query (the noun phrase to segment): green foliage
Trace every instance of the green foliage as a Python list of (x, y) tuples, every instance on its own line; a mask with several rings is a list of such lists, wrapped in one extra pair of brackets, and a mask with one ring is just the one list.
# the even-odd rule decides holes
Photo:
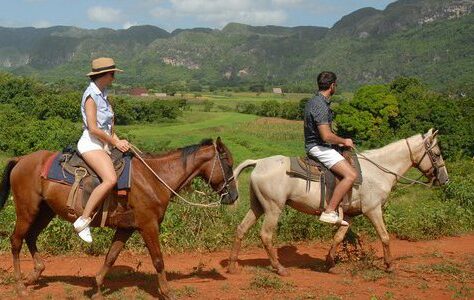
[(24, 113), (18, 111), (10, 105), (2, 105), (0, 112), (0, 123), (5, 127), (0, 133), (0, 150), (13, 153), (15, 155), (21, 155), (42, 149), (59, 150), (67, 145), (76, 143), (80, 133), (80, 126), (76, 123), (57, 117), (53, 117), (46, 120), (39, 120), (31, 117)]
[(474, 137), (474, 101), (470, 99), (451, 97), (430, 91), (416, 79), (401, 77), (396, 79), (389, 85), (366, 86), (359, 89), (355, 94), (352, 100), (343, 102), (335, 107), (337, 130), (340, 135), (351, 137), (365, 147), (379, 147), (392, 141), (419, 133), (424, 133), (430, 128), (439, 129), (444, 156), (449, 158), (461, 154), (474, 155), (473, 149)]
[[(352, 101), (348, 101), (336, 106), (335, 111), (338, 114), (336, 119), (338, 131), (342, 136), (348, 136), (357, 141), (366, 141), (369, 147), (384, 144), (393, 139), (394, 134), (393, 129), (389, 127), (399, 115), (399, 110), (397, 100), (394, 95), (390, 94), (387, 86), (381, 85), (365, 86), (361, 88), (356, 92)], [(371, 142), (377, 143), (373, 146)]]
[(464, 207), (474, 210), (474, 160), (459, 160), (449, 165), (451, 170), (456, 170), (456, 172), (449, 174), (450, 181), (444, 191), (444, 195), (446, 200), (453, 201)]

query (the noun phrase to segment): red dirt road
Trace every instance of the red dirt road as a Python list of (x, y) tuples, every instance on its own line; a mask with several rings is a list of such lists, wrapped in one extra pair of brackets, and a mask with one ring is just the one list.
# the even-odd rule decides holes
[[(364, 262), (348, 262), (337, 264), (338, 274), (329, 274), (324, 271), (324, 261), (329, 244), (310, 243), (282, 246), (277, 250), (283, 265), (289, 268), (290, 276), (281, 278), (271, 271), (265, 250), (258, 248), (243, 249), (239, 258), (240, 272), (236, 274), (228, 274), (225, 267), (229, 253), (225, 251), (209, 253), (199, 253), (193, 252), (165, 256), (165, 262), (169, 283), (178, 299), (396, 299), (474, 299), (474, 234), (457, 237), (450, 237), (432, 241), (420, 242), (411, 242), (392, 239), (392, 252), (395, 259), (395, 272), (389, 273), (383, 272), (382, 251), (379, 241), (371, 243), (366, 248), (374, 247), (375, 257)], [(28, 287), (30, 299), (81, 299), (90, 297), (92, 292), (91, 288), (95, 274), (103, 263), (103, 257), (77, 256), (45, 256), (46, 269), (38, 283)], [(107, 299), (151, 299), (159, 296), (156, 288), (154, 271), (149, 256), (123, 252), (105, 281), (104, 294)], [(16, 299), (11, 258), (10, 254), (1, 254), (0, 259), (0, 299)], [(22, 255), (22, 268), (24, 275), (32, 269), (32, 262), (29, 256)]]

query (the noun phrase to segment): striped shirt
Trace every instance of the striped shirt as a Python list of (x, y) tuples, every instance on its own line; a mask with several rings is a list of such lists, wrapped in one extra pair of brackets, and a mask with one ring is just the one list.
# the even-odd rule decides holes
[(308, 153), (310, 149), (317, 145), (322, 146), (330, 146), (329, 144), (325, 143), (320, 135), (317, 125), (328, 124), (332, 127), (333, 116), (333, 112), (330, 107), (330, 99), (319, 93), (308, 101), (305, 107), (304, 114), (304, 127), (305, 149)]

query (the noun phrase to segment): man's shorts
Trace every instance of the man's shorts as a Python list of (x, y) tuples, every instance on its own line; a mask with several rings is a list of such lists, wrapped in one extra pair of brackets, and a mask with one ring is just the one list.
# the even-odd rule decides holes
[(343, 160), (344, 160), (344, 158), (340, 153), (333, 149), (328, 147), (322, 146), (315, 146), (309, 150), (308, 154), (311, 156), (315, 157), (329, 169), (333, 167), (334, 165)]

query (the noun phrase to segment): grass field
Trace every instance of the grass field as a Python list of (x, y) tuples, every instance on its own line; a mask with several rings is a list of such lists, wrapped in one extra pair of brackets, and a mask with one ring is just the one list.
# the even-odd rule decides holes
[[(262, 119), (255, 116), (230, 112), (222, 112), (218, 113), (194, 111), (185, 111), (183, 116), (177, 122), (161, 124), (118, 126), (118, 131), (131, 136), (131, 140), (138, 145), (142, 145), (146, 150), (167, 150), (198, 143), (205, 138), (211, 138), (215, 139), (220, 136), (233, 154), (236, 161), (240, 162), (245, 159), (279, 154), (290, 155), (298, 155), (303, 153), (303, 141), (302, 122), (266, 118)], [(157, 144), (164, 146), (157, 149), (152, 146)]]

